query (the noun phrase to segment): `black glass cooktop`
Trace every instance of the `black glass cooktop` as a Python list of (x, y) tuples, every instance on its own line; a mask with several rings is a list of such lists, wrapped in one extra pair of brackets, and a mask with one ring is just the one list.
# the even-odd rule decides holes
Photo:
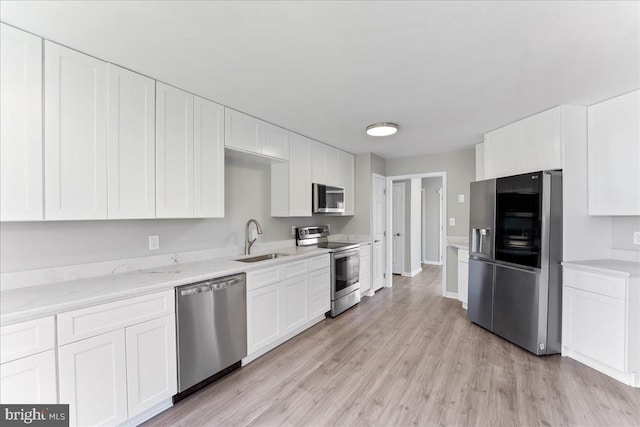
[(317, 247), (319, 248), (332, 249), (347, 249), (360, 247), (358, 243), (351, 243), (329, 242), (325, 242), (323, 243), (318, 243)]

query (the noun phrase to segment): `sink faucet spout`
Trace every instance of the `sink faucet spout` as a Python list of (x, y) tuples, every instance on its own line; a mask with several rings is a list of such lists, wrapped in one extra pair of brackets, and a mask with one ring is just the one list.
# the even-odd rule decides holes
[(262, 228), (258, 221), (255, 219), (251, 219), (247, 221), (245, 229), (245, 248), (244, 255), (250, 255), (251, 246), (256, 242), (257, 238), (251, 239), (249, 235), (249, 230), (251, 223), (255, 224), (257, 232), (259, 235), (263, 233)]

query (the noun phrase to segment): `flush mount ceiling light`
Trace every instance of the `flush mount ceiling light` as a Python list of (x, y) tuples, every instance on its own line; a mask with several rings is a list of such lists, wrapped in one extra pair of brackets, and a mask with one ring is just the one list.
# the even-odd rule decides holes
[(394, 123), (381, 122), (381, 123), (372, 124), (366, 128), (366, 133), (371, 136), (379, 137), (392, 135), (396, 133), (398, 129), (398, 125)]

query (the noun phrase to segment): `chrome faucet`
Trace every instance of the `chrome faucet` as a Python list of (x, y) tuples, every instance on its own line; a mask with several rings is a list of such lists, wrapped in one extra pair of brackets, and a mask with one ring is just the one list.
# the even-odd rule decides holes
[(255, 219), (251, 219), (247, 221), (245, 229), (245, 255), (249, 255), (250, 253), (251, 246), (256, 242), (257, 238), (255, 238), (251, 240), (249, 240), (249, 228), (251, 223), (255, 223), (257, 231), (258, 234), (262, 234), (262, 230), (261, 226), (257, 220)]

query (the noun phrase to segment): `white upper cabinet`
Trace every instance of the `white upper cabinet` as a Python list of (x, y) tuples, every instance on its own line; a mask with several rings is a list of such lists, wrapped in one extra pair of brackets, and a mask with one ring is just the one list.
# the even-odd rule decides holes
[(43, 192), (42, 179), (43, 163), (42, 140), (42, 39), (33, 35), (0, 23), (0, 174), (0, 221), (30, 221), (43, 219)]
[(59, 220), (88, 219), (107, 219), (107, 119), (108, 89), (107, 66), (105, 62), (45, 40), (45, 71), (44, 75), (45, 113), (44, 148), (45, 218)]
[(580, 112), (584, 112), (584, 107), (566, 106), (560, 106), (508, 125), (484, 135), (484, 179), (527, 173), (544, 170), (563, 169), (563, 145), (566, 138), (578, 135), (581, 131), (577, 128)]
[(328, 185), (327, 174), (327, 158), (328, 146), (314, 140), (312, 148), (312, 182), (321, 184)]
[(225, 147), (241, 151), (282, 160), (289, 160), (289, 131), (232, 109), (225, 108)]
[(224, 178), (225, 174), (224, 163), (224, 107), (211, 101), (195, 96), (194, 103), (194, 217), (224, 217)]
[(261, 153), (264, 155), (281, 159), (289, 159), (289, 144), (290, 132), (282, 128), (263, 122), (261, 125)]
[(108, 144), (108, 217), (116, 219), (131, 218), (155, 218), (155, 81), (146, 77), (111, 64), (108, 67), (109, 79)]
[(510, 125), (487, 134), (485, 134), (485, 148), (484, 152), (485, 164), (485, 179), (513, 175), (518, 173), (517, 159), (519, 158), (519, 152), (522, 134), (520, 125)]
[(194, 216), (193, 175), (193, 165), (194, 135), (193, 131), (194, 117), (194, 98), (192, 94), (164, 84), (157, 81), (156, 90), (156, 216), (160, 218), (185, 217), (190, 217)]
[(339, 165), (340, 163), (340, 183), (339, 185), (345, 189), (345, 211), (343, 215), (355, 215), (355, 199), (354, 191), (355, 187), (354, 182), (354, 164), (355, 160), (354, 155), (346, 152), (341, 151), (339, 152), (340, 158)]
[(588, 189), (589, 215), (640, 215), (640, 90), (632, 92), (588, 107)]
[(289, 148), (289, 162), (272, 163), (271, 188), (271, 215), (278, 217), (303, 217), (312, 215), (311, 208), (312, 202), (311, 198), (312, 176), (311, 170), (312, 148), (313, 141), (303, 136), (291, 132)]
[(562, 169), (563, 165), (562, 160), (562, 145), (560, 129), (561, 110), (556, 108), (536, 115), (522, 121), (522, 137), (519, 163), (520, 169), (530, 172), (541, 170)]
[(333, 147), (327, 146), (326, 163), (326, 184), (330, 186), (342, 186), (340, 174), (340, 155), (341, 151)]

